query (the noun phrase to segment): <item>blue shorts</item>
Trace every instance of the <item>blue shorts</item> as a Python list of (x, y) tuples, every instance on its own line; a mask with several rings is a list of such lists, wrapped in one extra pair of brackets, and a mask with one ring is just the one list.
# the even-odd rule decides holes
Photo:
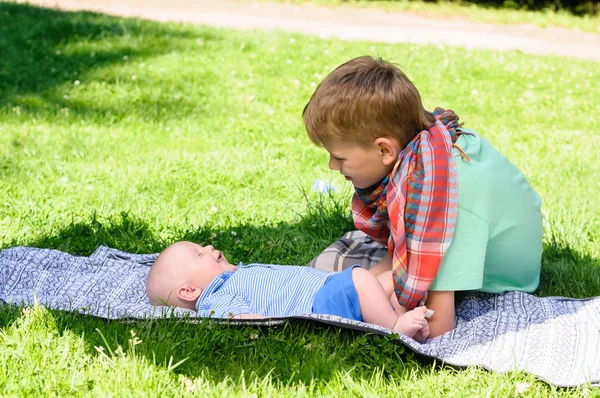
[(355, 265), (341, 272), (330, 275), (325, 283), (316, 293), (313, 301), (312, 312), (318, 314), (326, 314), (335, 315), (354, 320), (363, 321), (361, 314), (358, 295), (352, 279), (352, 268), (361, 266)]

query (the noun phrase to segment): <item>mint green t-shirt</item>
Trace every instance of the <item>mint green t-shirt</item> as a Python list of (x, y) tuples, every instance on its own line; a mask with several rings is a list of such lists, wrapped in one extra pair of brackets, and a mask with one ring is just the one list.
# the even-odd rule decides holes
[(485, 139), (472, 130), (462, 130), (468, 134), (461, 134), (456, 143), (469, 157), (470, 161), (462, 158), (458, 149), (452, 148), (457, 163), (458, 185), (458, 208), (456, 228), (451, 244), (445, 254), (436, 278), (429, 289), (439, 291), (478, 290), (494, 293), (509, 291), (533, 292), (538, 286), (541, 266), (542, 244), (542, 227), (541, 200), (520, 171)]

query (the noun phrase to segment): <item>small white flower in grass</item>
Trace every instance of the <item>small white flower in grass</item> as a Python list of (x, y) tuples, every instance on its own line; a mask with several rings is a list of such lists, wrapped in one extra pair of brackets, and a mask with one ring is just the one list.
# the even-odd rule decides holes
[(267, 111), (266, 111), (268, 115), (272, 115), (274, 114), (274, 110), (272, 109), (267, 109)]
[(126, 61), (127, 61), (129, 57), (126, 55), (124, 57), (123, 55), (123, 60)]
[(135, 81), (137, 78), (137, 76), (136, 75), (132, 75), (131, 78), (131, 79)]
[(304, 347), (307, 351), (311, 351), (312, 349), (312, 345), (309, 343), (304, 346)]
[(129, 341), (130, 345), (134, 346), (142, 343), (142, 340), (137, 337), (135, 332), (134, 330), (130, 330), (130, 333), (132, 337)]
[(212, 233), (210, 236), (212, 240), (213, 239), (217, 237), (217, 234), (216, 233)]
[(218, 211), (217, 207), (213, 206), (211, 206), (211, 208), (209, 210), (210, 213), (216, 213)]
[(61, 55), (61, 51), (60, 50), (56, 50), (55, 53), (57, 55)]
[(236, 244), (240, 244), (241, 242), (238, 238), (235, 242)]
[(103, 346), (96, 346), (94, 347), (97, 352), (101, 354), (104, 353), (105, 350)]
[(310, 85), (311, 87), (315, 87), (316, 85), (316, 83), (315, 82), (311, 82)]
[(258, 334), (251, 334), (250, 337), (250, 339), (255, 340), (259, 338)]
[(192, 380), (188, 378), (184, 378), (182, 381), (186, 389), (186, 393), (188, 393), (194, 390), (194, 386)]
[(521, 394), (529, 390), (529, 389), (531, 385), (530, 383), (522, 382), (518, 382), (515, 386), (515, 394)]
[(287, 59), (286, 62), (287, 64), (291, 64), (293, 62), (289, 59)]
[(93, 50), (90, 54), (90, 58), (91, 56), (92, 58), (96, 56), (94, 55), (96, 55), (94, 51)]
[(293, 44), (295, 43), (295, 38), (290, 38), (289, 41), (292, 45)]
[(78, 80), (76, 80), (72, 83), (75, 85), (79, 85), (82, 83)]
[(25, 317), (29, 316), (31, 312), (31, 308), (30, 307), (27, 307), (23, 308), (22, 312)]
[(231, 235), (233, 236), (237, 236), (237, 232), (235, 231), (231, 231)]
[(305, 56), (304, 59), (305, 60), (307, 61), (311, 59), (310, 58), (309, 56)]
[(69, 100), (70, 97), (68, 97), (70, 96), (66, 94), (62, 97), (66, 100)]

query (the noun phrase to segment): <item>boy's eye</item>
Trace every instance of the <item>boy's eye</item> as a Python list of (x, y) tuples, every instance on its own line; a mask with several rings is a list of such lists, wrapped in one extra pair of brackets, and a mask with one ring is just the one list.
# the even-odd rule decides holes
[(339, 158), (334, 156), (333, 158), (337, 161), (341, 162), (345, 159)]

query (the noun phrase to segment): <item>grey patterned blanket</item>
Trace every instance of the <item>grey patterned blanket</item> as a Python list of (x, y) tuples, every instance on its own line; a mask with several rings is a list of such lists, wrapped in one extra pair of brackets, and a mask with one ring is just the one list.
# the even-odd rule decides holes
[[(526, 371), (549, 383), (560, 386), (575, 386), (587, 383), (600, 386), (600, 297), (580, 300), (560, 297), (538, 297), (522, 293), (511, 293), (497, 295), (469, 292), (457, 304), (457, 326), (455, 330), (421, 344), (402, 335), (397, 340), (417, 353), (457, 366), (475, 365), (499, 372), (514, 370)], [(19, 247), (0, 250), (0, 300), (9, 303), (29, 305), (36, 301), (50, 308), (78, 312), (111, 319), (142, 319), (148, 317), (189, 316), (191, 320), (197, 319), (193, 311), (150, 306), (145, 294), (145, 281), (149, 267), (156, 258), (155, 254), (137, 255), (101, 246), (89, 257), (75, 256), (55, 250)], [(360, 233), (349, 233), (333, 244), (309, 264), (323, 270), (340, 270), (351, 264), (360, 263), (367, 267), (376, 262), (385, 251)], [(334, 316), (309, 314), (298, 318), (388, 336), (392, 334), (391, 330)], [(283, 323), (284, 319), (238, 322), (244, 324)]]

